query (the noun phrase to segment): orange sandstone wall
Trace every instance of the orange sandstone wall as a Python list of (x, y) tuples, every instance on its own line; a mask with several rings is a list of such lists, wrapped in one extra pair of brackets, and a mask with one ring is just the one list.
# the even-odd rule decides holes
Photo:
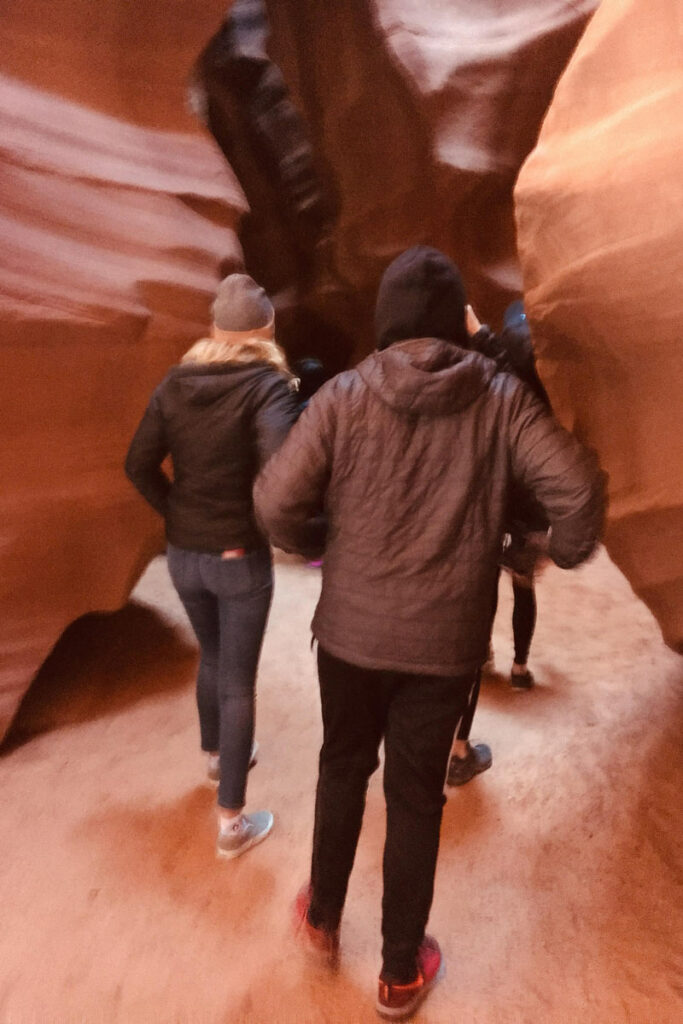
[(516, 254), (512, 191), (521, 164), (532, 148), (555, 86), (596, 4), (595, 0), (419, 0), (347, 0), (343, 3), (321, 3), (317, 0), (266, 0), (272, 28), (270, 49), (308, 121), (314, 142), (339, 203), (339, 217), (333, 235), (333, 257), (340, 279), (360, 298), (358, 356), (373, 346), (370, 311), (379, 277), (389, 261), (406, 247), (420, 242), (439, 246), (457, 261), (467, 280), (472, 301), (486, 319), (496, 322), (506, 304), (519, 294), (521, 281)]
[(668, 644), (683, 649), (683, 286), (683, 117), (683, 16), (680, 7), (665, 0), (603, 0), (559, 85), (536, 147), (524, 166), (516, 188), (516, 213), (525, 292), (544, 381), (560, 419), (596, 447), (610, 476), (610, 511), (606, 544), (611, 556), (658, 620)]
[(236, 228), (244, 206), (243, 193), (215, 147), (184, 110), (183, 85), (197, 51), (221, 19), (225, 3), (118, 2), (6, 0), (3, 6), (3, 73), (0, 79), (0, 298), (2, 373), (0, 377), (2, 542), (0, 556), (0, 738), (34, 674), (65, 627), (84, 612), (120, 607), (150, 556), (162, 547), (160, 523), (129, 487), (121, 468), (127, 444), (152, 388), (168, 366), (205, 329), (209, 302), (222, 267), (241, 264)]
[[(206, 325), (208, 306), (218, 276), (243, 261), (235, 230), (246, 205), (240, 188), (214, 144), (186, 110), (184, 91), (191, 65), (226, 13), (226, 3), (156, 0), (94, 4), (89, 0), (5, 0), (3, 7), (3, 74), (0, 80), (0, 218), (4, 240), (0, 311), (3, 322), (2, 426), (3, 528), (0, 573), (5, 583), (0, 600), (0, 737), (38, 666), (68, 623), (85, 612), (119, 607), (161, 539), (160, 523), (129, 488), (121, 469), (125, 448), (151, 389), (169, 364)], [(515, 255), (511, 193), (519, 166), (531, 148), (554, 86), (593, 9), (596, 0), (387, 0), (322, 3), (317, 0), (269, 0), (272, 57), (280, 64), (338, 198), (340, 212), (331, 245), (332, 264), (313, 283), (291, 281), (283, 267), (279, 308), (286, 338), (287, 303), (310, 303), (315, 323), (351, 332), (358, 354), (372, 345), (371, 310), (376, 282), (390, 258), (419, 240), (441, 246), (459, 262), (469, 280), (472, 300), (492, 320), (520, 285)]]

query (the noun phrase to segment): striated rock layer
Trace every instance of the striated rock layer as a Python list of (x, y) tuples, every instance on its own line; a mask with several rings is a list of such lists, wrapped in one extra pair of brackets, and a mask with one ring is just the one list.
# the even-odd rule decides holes
[(142, 13), (122, 2), (94, 7), (86, 0), (51, 5), (23, 0), (3, 5), (6, 76), (0, 77), (0, 229), (2, 233), (0, 311), (3, 320), (0, 473), (3, 478), (0, 621), (0, 738), (38, 667), (66, 626), (87, 611), (119, 608), (162, 539), (160, 524), (124, 479), (122, 464), (128, 441), (154, 384), (191, 341), (205, 332), (209, 302), (222, 268), (242, 263), (235, 230), (245, 202), (241, 190), (210, 139), (198, 132), (182, 103), (184, 82), (197, 49), (219, 20), (224, 4), (178, 4), (144, 3)]
[[(0, 611), (0, 736), (37, 667), (65, 626), (86, 611), (118, 607), (161, 538), (160, 524), (131, 491), (120, 469), (125, 446), (154, 382), (206, 324), (208, 303), (220, 273), (242, 262), (235, 230), (246, 201), (222, 155), (185, 108), (184, 86), (192, 64), (225, 15), (226, 1), (197, 4), (193, 0), (93, 3), (88, 0), (7, 0), (3, 5), (3, 77), (0, 81), (0, 215), (4, 239), (0, 313), (3, 319), (3, 539), (0, 568), (5, 584)], [(492, 320), (520, 285), (515, 262), (511, 191), (518, 168), (531, 147), (554, 86), (596, 0), (513, 0), (503, 3), (490, 0), (349, 0), (342, 5), (308, 0), (266, 0), (273, 33), (268, 47), (310, 128), (315, 154), (327, 178), (338, 216), (314, 279), (299, 281), (287, 259), (270, 259), (269, 289), (281, 292), (279, 321), (291, 348), (327, 343), (358, 354), (371, 345), (371, 309), (376, 283), (387, 262), (407, 245), (422, 241), (441, 246), (459, 261), (470, 283), (472, 300)], [(260, 271), (258, 239), (250, 238), (247, 265)], [(274, 238), (272, 249), (286, 253), (285, 239)]]
[[(429, 229), (438, 244), (456, 260), (462, 269), (474, 303), (485, 318), (497, 323), (505, 305), (518, 296), (520, 281), (515, 239), (512, 191), (521, 164), (534, 145), (558, 79), (597, 4), (595, 0), (579, 0), (570, 4), (562, 0), (435, 0), (376, 0), (377, 22), (395, 62), (401, 68), (427, 134), (433, 170), (429, 179), (414, 178), (405, 206), (408, 217), (416, 215), (415, 193), (425, 193), (429, 208)], [(393, 175), (401, 175), (401, 159), (393, 165)]]
[[(407, 246), (423, 241), (444, 248), (463, 268), (473, 303), (493, 322), (521, 288), (515, 248), (512, 189), (521, 164), (532, 147), (557, 81), (595, 5), (595, 0), (506, 0), (349, 0), (338, 4), (301, 0), (236, 0), (232, 10), (235, 21), (240, 10), (252, 27), (264, 7), (271, 25), (267, 53), (280, 69), (294, 101), (306, 119), (317, 164), (325, 180), (336, 216), (318, 273), (299, 300), (310, 309), (312, 326), (304, 329), (319, 346), (327, 329), (349, 333), (357, 357), (372, 347), (371, 311), (378, 279), (389, 261)], [(273, 291), (301, 288), (290, 237), (277, 231), (264, 163), (256, 168), (255, 152), (244, 154), (253, 142), (240, 119), (239, 103), (259, 72), (256, 66), (245, 85), (244, 60), (229, 63), (229, 47), (218, 47), (212, 67), (203, 66), (213, 103), (214, 130), (236, 165), (245, 168), (243, 185), (254, 207), (244, 248), (247, 266)], [(300, 345), (301, 322), (296, 322), (289, 348)], [(249, 41), (251, 51), (262, 49), (261, 38)], [(235, 154), (235, 136), (242, 137), (240, 152)], [(222, 103), (224, 120), (215, 108)]]
[(516, 191), (518, 233), (526, 297), (540, 360), (540, 369), (556, 411), (565, 424), (597, 447), (610, 477), (610, 511), (606, 543), (611, 556), (658, 619), (667, 643), (683, 649), (683, 356), (680, 348), (683, 313), (683, 180), (679, 163), (683, 144), (683, 66), (681, 60), (682, 15), (666, 0), (654, 0), (646, 5), (630, 0), (604, 0), (560, 83), (537, 146), (522, 170)]

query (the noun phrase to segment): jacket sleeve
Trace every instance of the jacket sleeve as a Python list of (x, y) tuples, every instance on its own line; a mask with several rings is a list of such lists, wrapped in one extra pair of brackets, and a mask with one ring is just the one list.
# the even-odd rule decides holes
[(162, 462), (169, 452), (163, 417), (159, 404), (158, 393), (154, 392), (130, 445), (125, 462), (125, 473), (139, 492), (160, 515), (165, 516), (171, 483), (161, 467)]
[(517, 384), (513, 400), (514, 406), (511, 422), (511, 451), (512, 473), (515, 481), (535, 497), (547, 514), (551, 529), (549, 555), (560, 568), (574, 568), (592, 554), (600, 539), (604, 520), (606, 475), (600, 470), (596, 455), (562, 427), (526, 387)]
[(257, 478), (254, 489), (254, 504), (258, 520), (273, 543), (284, 550), (319, 556), (324, 546), (325, 522), (322, 512), (331, 469), (335, 422), (331, 383), (320, 390), (312, 399), (277, 452), (268, 462)]
[(272, 385), (266, 392), (255, 411), (254, 420), (255, 441), (259, 467), (262, 468), (282, 443), (296, 420), (298, 409), (296, 395), (282, 376), (274, 373)]

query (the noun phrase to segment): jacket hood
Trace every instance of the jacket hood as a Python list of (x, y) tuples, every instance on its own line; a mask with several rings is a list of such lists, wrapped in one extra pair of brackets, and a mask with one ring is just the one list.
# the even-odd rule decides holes
[(234, 388), (243, 386), (247, 381), (255, 380), (276, 372), (269, 363), (252, 363), (245, 365), (220, 363), (208, 364), (188, 363), (172, 368), (170, 375), (172, 384), (177, 388), (182, 399), (189, 404), (206, 406), (222, 398)]
[(401, 254), (389, 266), (381, 279), (376, 303), (375, 318), (377, 348), (381, 350), (396, 342), (414, 338), (434, 337), (454, 342), (467, 349), (468, 339), (465, 324), (465, 291), (460, 272), (453, 262), (437, 249), (424, 246), (414, 246)]
[(384, 351), (373, 353), (357, 367), (359, 374), (372, 392), (389, 407), (400, 414), (441, 416), (465, 409), (486, 390), (496, 371), (495, 363), (479, 353), (461, 348), (449, 342), (434, 338), (422, 338), (394, 344)]

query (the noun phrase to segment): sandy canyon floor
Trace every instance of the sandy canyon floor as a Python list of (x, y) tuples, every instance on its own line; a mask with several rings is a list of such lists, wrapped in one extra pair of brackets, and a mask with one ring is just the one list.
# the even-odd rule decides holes
[[(308, 966), (289, 932), (290, 900), (307, 875), (320, 729), (318, 697), (308, 629), (321, 575), (295, 559), (278, 556), (276, 593), (260, 671), (257, 722), (260, 758), (250, 777), (249, 807), (271, 807), (277, 822), (269, 840), (232, 863), (215, 859), (214, 790), (204, 780), (193, 701), (195, 645), (161, 557), (152, 563), (125, 609), (113, 615), (86, 617), (68, 630), (33, 684), (0, 759), (2, 826), (0, 833), (0, 1023), (13, 1024), (363, 1024), (376, 1019), (373, 1007), (380, 948), (381, 859), (384, 824), (381, 771), (374, 775), (342, 929), (343, 961), (334, 978)], [(415, 1019), (426, 1024), (677, 1024), (683, 1020), (680, 755), (683, 661), (664, 647), (654, 621), (604, 554), (573, 574), (550, 568), (538, 582), (539, 622), (530, 662), (539, 683), (529, 694), (510, 691), (506, 675), (511, 659), (511, 587), (504, 577), (493, 641), (499, 673), (485, 680), (473, 736), (492, 744), (493, 768), (463, 788), (448, 792), (430, 930), (442, 941), (448, 972)]]

